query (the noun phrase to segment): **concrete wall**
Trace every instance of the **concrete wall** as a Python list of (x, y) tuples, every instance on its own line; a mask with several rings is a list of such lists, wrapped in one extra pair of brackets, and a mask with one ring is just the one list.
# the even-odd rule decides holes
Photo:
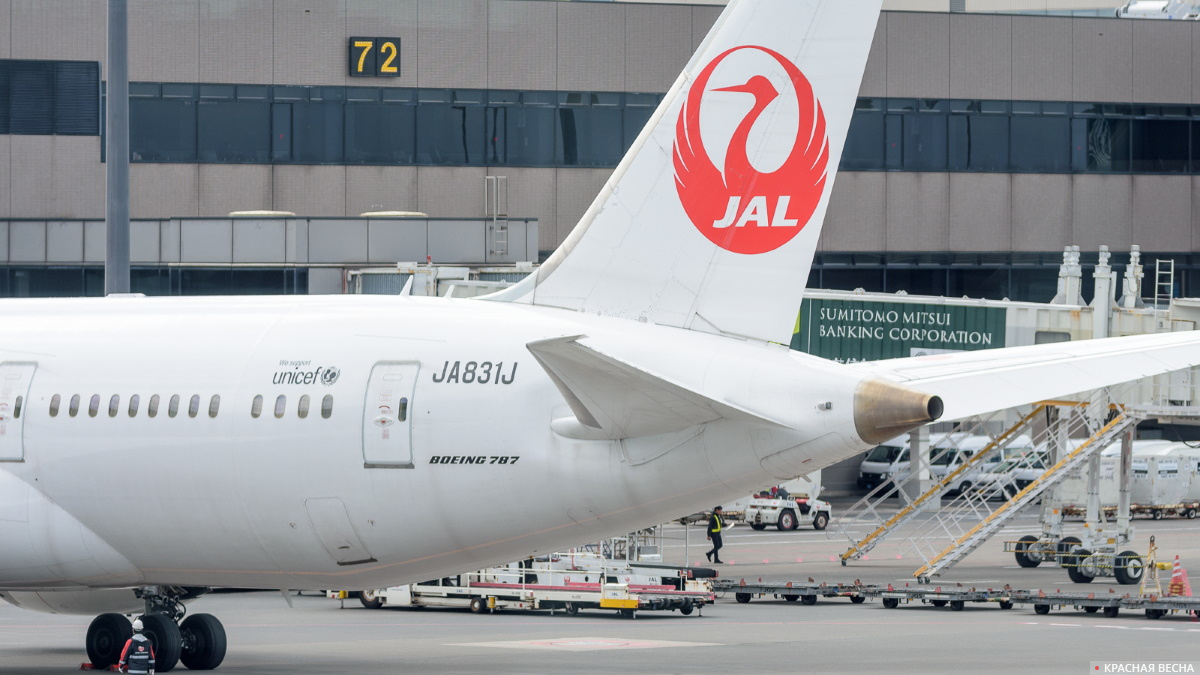
[[(534, 0), (334, 0), (313, 4), (259, 0), (130, 0), (131, 71), (133, 80), (209, 82), (664, 92), (719, 14), (721, 7), (679, 4), (569, 3)], [(880, 21), (861, 91), (866, 96), (1200, 103), (1200, 23), (886, 11)], [(1200, 250), (1200, 204), (1191, 197), (1200, 177), (925, 173), (844, 173), (836, 184), (822, 248), (828, 251), (922, 250), (961, 251), (1055, 250), (1066, 244), (1171, 242), (1182, 250)], [(553, 249), (566, 237), (610, 172), (588, 169), (133, 164), (132, 205), (134, 218), (221, 217), (234, 210), (275, 209), (313, 217), (352, 217), (371, 209), (419, 210), (437, 217), (483, 217), (485, 176), (509, 176), (510, 214), (538, 218), (541, 250)], [(0, 218), (100, 218), (104, 212), (104, 173), (98, 138), (0, 136)], [(105, 12), (94, 0), (0, 0), (0, 57), (104, 60)], [(364, 80), (347, 76), (347, 37), (359, 35), (401, 37), (401, 78)], [(888, 6), (927, 10), (940, 3), (916, 0)], [(1030, 10), (1071, 5), (1028, 0)]]

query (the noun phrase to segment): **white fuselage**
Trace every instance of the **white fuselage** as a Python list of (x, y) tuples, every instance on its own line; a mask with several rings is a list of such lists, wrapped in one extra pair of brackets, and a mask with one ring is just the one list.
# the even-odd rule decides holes
[[(853, 395), (863, 377), (832, 363), (767, 345), (630, 321), (520, 305), (436, 299), (337, 296), (300, 298), (99, 299), (0, 302), (0, 364), (36, 364), (18, 426), (20, 442), (0, 441), (8, 455), (19, 447), (20, 461), (0, 461), (0, 590), (160, 585), (289, 588), (375, 588), (483, 567), (653, 524), (824, 466), (866, 447), (853, 433)], [(618, 441), (572, 439), (554, 433), (552, 421), (573, 415), (556, 386), (525, 346), (529, 341), (580, 334), (688, 386), (780, 424), (765, 425), (721, 419), (658, 437)], [(398, 367), (394, 391), (381, 391), (386, 364)], [(298, 415), (302, 396), (308, 396), (308, 415)], [(170, 399), (179, 395), (178, 413), (170, 416)], [(148, 415), (153, 396), (159, 397), (157, 415)], [(251, 415), (261, 395), (261, 415)]]

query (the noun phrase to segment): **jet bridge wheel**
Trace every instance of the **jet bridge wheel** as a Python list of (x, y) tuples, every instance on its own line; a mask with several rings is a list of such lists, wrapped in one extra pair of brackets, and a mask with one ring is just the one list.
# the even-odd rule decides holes
[(1114, 567), (1114, 574), (1118, 582), (1123, 585), (1132, 585), (1140, 583), (1144, 574), (1144, 563), (1141, 557), (1135, 551), (1125, 551), (1118, 555)]
[(89, 660), (96, 670), (106, 670), (111, 666), (117, 664), (125, 644), (132, 635), (132, 628), (129, 620), (121, 614), (107, 613), (96, 617), (89, 626), (86, 637), (86, 649)]
[(140, 616), (143, 626), (143, 632), (150, 641), (154, 650), (156, 672), (170, 672), (179, 662), (183, 647), (180, 627), (169, 617), (163, 614), (153, 613)]
[(179, 660), (190, 670), (213, 670), (221, 664), (226, 654), (227, 644), (225, 631), (219, 620), (211, 614), (196, 614), (187, 617), (179, 626), (182, 637), (182, 652)]
[(1064, 561), (1062, 564), (1066, 567), (1068, 575), (1071, 581), (1075, 583), (1090, 583), (1095, 578), (1083, 572), (1082, 567), (1083, 562), (1093, 554), (1089, 551), (1078, 547), (1074, 552), (1065, 556), (1060, 556), (1060, 560)]
[(1027, 535), (1020, 538), (1017, 543), (1014, 555), (1019, 566), (1023, 568), (1033, 568), (1039, 566), (1041, 562), (1041, 558), (1035, 558), (1029, 555), (1033, 544), (1038, 541), (1038, 537), (1031, 535)]

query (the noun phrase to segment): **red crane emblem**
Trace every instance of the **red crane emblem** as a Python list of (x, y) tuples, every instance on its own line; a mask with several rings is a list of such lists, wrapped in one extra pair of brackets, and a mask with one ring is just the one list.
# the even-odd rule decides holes
[[(824, 113), (810, 83), (797, 66), (777, 52), (761, 46), (739, 46), (724, 52), (705, 67), (693, 85), (678, 118), (673, 156), (677, 191), (683, 206), (691, 221), (704, 236), (723, 249), (740, 254), (758, 254), (775, 250), (794, 238), (813, 216), (824, 190), (829, 158), (829, 144)], [(733, 133), (726, 156), (724, 170), (718, 169), (709, 157), (700, 134), (700, 111), (710, 77), (718, 65), (734, 52), (747, 49), (762, 51), (778, 61), (789, 78), (796, 95), (799, 113), (797, 136), (787, 160), (775, 172), (762, 173), (751, 164), (747, 147), (751, 130), (765, 110), (780, 94), (770, 79), (762, 75), (753, 75), (745, 84), (712, 90), (747, 93), (754, 96), (754, 105)]]

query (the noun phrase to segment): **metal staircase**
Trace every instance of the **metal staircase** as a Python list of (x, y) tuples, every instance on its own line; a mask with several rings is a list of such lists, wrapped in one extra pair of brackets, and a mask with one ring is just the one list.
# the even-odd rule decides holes
[[(1090, 436), (1008, 500), (993, 510), (987, 503), (987, 494), (981, 492), (965, 493), (908, 537), (906, 542), (926, 563), (913, 574), (923, 584), (948, 570), (986, 542), (1026, 507), (1034, 503), (1073, 469), (1082, 465), (1097, 452), (1116, 441), (1143, 418), (1140, 414), (1128, 411), (1113, 401), (1107, 390), (1101, 390), (1088, 403), (1056, 402), (1052, 405), (1067, 407), (1067, 435), (1077, 437), (1080, 430), (1090, 431)], [(1049, 443), (1051, 432), (1049, 428), (1041, 439), (1043, 443)], [(1101, 427), (1100, 420), (1107, 420)], [(944, 544), (948, 537), (951, 543)]]
[[(856, 531), (853, 526), (862, 525), (862, 518), (851, 518), (845, 521), (838, 532), (847, 534), (852, 546), (840, 556), (843, 566), (850, 560), (860, 559), (893, 532), (906, 526), (921, 514), (927, 505), (940, 503), (941, 498), (964, 477), (980, 469), (994, 459), (999, 459), (1001, 451), (1020, 435), (1028, 431), (1032, 424), (1047, 408), (1046, 403), (1037, 406), (1011, 427), (998, 436), (987, 446), (973, 455), (932, 487), (905, 506), (862, 539), (857, 541), (847, 533)], [(856, 513), (866, 517), (877, 512), (871, 508), (859, 508)], [(868, 503), (875, 500), (862, 500)]]

